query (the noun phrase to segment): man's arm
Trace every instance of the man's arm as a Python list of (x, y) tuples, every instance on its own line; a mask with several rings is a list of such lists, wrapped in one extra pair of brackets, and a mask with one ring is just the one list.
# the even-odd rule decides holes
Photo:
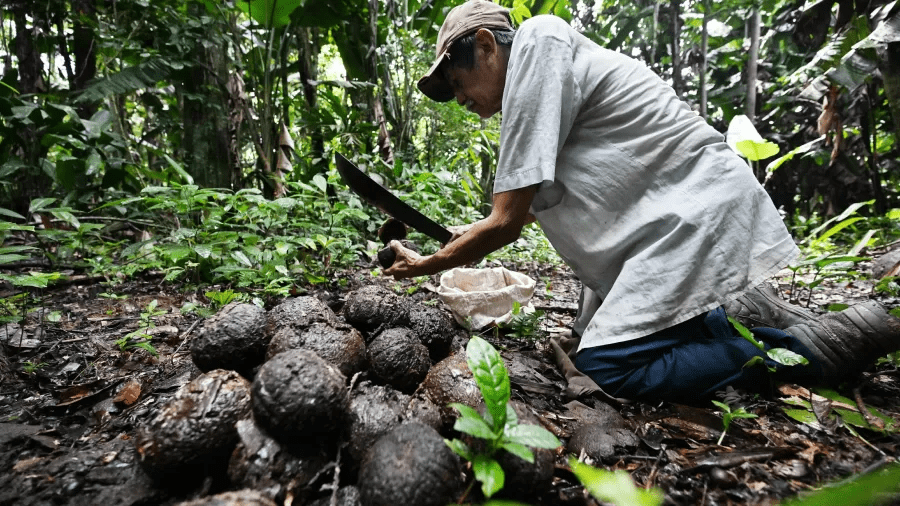
[(441, 271), (473, 262), (519, 238), (523, 226), (535, 220), (528, 212), (537, 189), (537, 185), (528, 187), (494, 194), (492, 212), (488, 217), (475, 223), (466, 233), (451, 241), (444, 247), (431, 256), (421, 256), (401, 245), (399, 241), (393, 241), (389, 244), (396, 254), (396, 261), (384, 273), (399, 279), (434, 274)]

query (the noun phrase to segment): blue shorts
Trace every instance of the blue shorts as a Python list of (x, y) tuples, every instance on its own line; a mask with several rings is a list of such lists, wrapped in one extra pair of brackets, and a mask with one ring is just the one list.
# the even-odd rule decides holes
[[(709, 398), (713, 393), (730, 385), (745, 390), (761, 392), (769, 389), (772, 379), (785, 382), (807, 383), (821, 381), (823, 369), (806, 347), (795, 338), (781, 330), (770, 328), (755, 328), (751, 330), (755, 338), (769, 348), (786, 348), (809, 359), (810, 365), (784, 366), (766, 358), (764, 353), (740, 335), (728, 321), (722, 307), (649, 336), (611, 345), (587, 348), (578, 352), (575, 362), (577, 368), (589, 376), (607, 393), (615, 397), (648, 400), (666, 400), (686, 402)], [(763, 366), (743, 367), (753, 356), (762, 356), (768, 365), (777, 371), (772, 375)]]

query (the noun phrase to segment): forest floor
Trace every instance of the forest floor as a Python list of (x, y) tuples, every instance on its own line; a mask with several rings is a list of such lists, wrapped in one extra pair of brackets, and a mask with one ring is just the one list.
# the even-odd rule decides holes
[[(97, 505), (171, 504), (217, 492), (227, 485), (208, 480), (192, 485), (154, 482), (140, 470), (133, 445), (133, 434), (177, 389), (199, 374), (191, 359), (188, 343), (198, 333), (202, 320), (197, 314), (181, 314), (185, 303), (208, 306), (202, 293), (222, 286), (190, 290), (149, 277), (112, 286), (71, 284), (34, 293), (40, 298), (21, 325), (0, 326), (0, 442), (0, 505), (86, 504)], [(895, 365), (882, 363), (839, 391), (845, 398), (830, 401), (796, 385), (783, 385), (769, 397), (737, 393), (721, 399), (758, 417), (734, 419), (721, 444), (722, 411), (706, 399), (694, 406), (639, 402), (614, 406), (637, 437), (634, 446), (618, 447), (598, 467), (627, 470), (639, 487), (657, 487), (666, 495), (665, 504), (774, 504), (820, 489), (823, 485), (881, 468), (900, 455), (900, 376)], [(544, 311), (542, 339), (514, 339), (487, 333), (487, 337), (509, 362), (523, 356), (536, 372), (529, 381), (517, 381), (521, 374), (513, 372), (513, 398), (529, 405), (564, 443), (574, 430), (566, 415), (565, 380), (554, 368), (547, 336), (564, 332), (574, 318), (579, 285), (567, 268), (520, 264), (516, 269), (538, 280), (533, 305)], [(367, 284), (383, 284), (418, 300), (434, 299), (437, 278), (419, 285), (376, 277), (366, 268), (344, 275), (344, 288), (309, 291), (338, 309), (349, 291)], [(592, 504), (566, 467), (565, 452), (559, 451), (552, 488), (533, 500), (536, 504)], [(872, 297), (872, 281), (821, 284), (812, 295), (811, 306), (858, 302)], [(121, 349), (122, 338), (141, 324), (142, 315), (155, 299), (158, 314), (152, 317), (155, 327), (149, 330), (158, 358), (141, 348)], [(880, 416), (860, 416), (859, 405), (875, 409)], [(789, 272), (779, 282), (783, 294), (790, 284)], [(900, 304), (896, 298), (879, 298), (891, 308)], [(593, 407), (602, 401), (584, 397), (579, 401)]]

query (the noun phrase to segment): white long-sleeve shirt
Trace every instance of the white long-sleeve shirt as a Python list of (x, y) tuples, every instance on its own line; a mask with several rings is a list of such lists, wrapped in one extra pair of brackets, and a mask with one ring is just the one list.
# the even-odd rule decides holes
[(554, 16), (537, 16), (522, 23), (512, 45), (502, 102), (501, 143), (494, 193), (540, 184), (531, 209), (552, 245), (586, 287), (604, 300), (583, 334), (581, 348), (611, 344), (647, 336), (724, 304), (778, 272), (798, 251), (771, 200), (753, 176), (751, 169), (725, 144), (723, 136), (692, 111), (671, 88), (643, 64), (597, 45)]

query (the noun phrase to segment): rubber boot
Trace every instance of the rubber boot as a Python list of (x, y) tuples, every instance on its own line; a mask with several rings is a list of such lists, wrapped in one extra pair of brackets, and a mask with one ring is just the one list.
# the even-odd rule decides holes
[(824, 314), (815, 320), (794, 325), (784, 329), (786, 333), (791, 334), (806, 346), (823, 367), (822, 383), (834, 385), (859, 374), (867, 368), (877, 359), (900, 349), (900, 319), (890, 315), (882, 305), (874, 300), (852, 306), (840, 312)]
[(817, 317), (814, 313), (784, 301), (773, 287), (767, 283), (763, 283), (734, 300), (724, 305), (726, 314), (734, 318), (747, 328), (766, 327), (770, 328), (783, 329), (793, 325), (814, 321)]

